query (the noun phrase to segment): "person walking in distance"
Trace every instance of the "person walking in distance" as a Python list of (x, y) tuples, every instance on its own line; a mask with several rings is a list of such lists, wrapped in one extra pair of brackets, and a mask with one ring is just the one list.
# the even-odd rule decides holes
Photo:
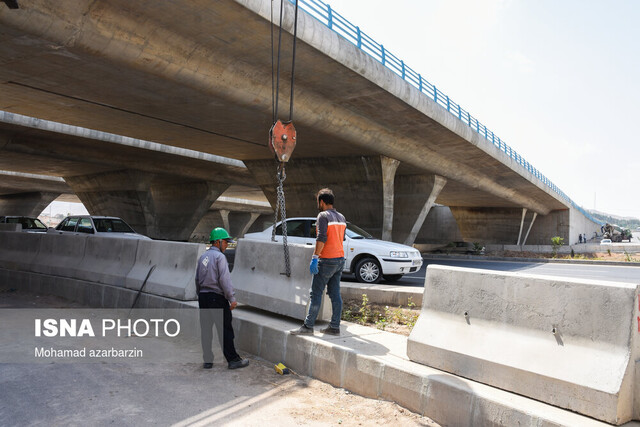
[(313, 278), (310, 293), (310, 305), (308, 313), (303, 324), (299, 329), (291, 331), (292, 335), (314, 334), (314, 326), (320, 307), (325, 286), (332, 305), (332, 316), (329, 326), (320, 332), (339, 336), (342, 307), (342, 299), (340, 293), (340, 281), (345, 262), (343, 244), (346, 227), (346, 221), (344, 216), (334, 209), (334, 194), (330, 189), (324, 188), (318, 192), (316, 199), (319, 212), (316, 222), (316, 245), (309, 268)]
[[(237, 305), (227, 260), (224, 253), (229, 243), (233, 241), (225, 229), (219, 227), (212, 230), (210, 234), (211, 247), (198, 260), (195, 282), (197, 291), (200, 310), (201, 340), (203, 352), (204, 369), (211, 369), (213, 365), (212, 338), (212, 328), (215, 323), (218, 336), (223, 345), (223, 354), (228, 363), (228, 369), (242, 368), (248, 366), (249, 360), (241, 358), (236, 351), (234, 344), (234, 333), (232, 325), (232, 316), (231, 312)], [(222, 325), (220, 321), (220, 308), (222, 312)]]

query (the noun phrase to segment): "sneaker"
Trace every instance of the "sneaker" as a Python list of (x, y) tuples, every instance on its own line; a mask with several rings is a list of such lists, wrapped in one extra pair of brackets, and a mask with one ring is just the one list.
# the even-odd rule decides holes
[(247, 359), (239, 359), (234, 361), (228, 362), (228, 369), (236, 369), (243, 368), (249, 365), (249, 360)]
[(213, 365), (213, 363), (204, 363), (203, 365), (203, 369), (212, 369)]
[(310, 328), (303, 324), (299, 329), (294, 330), (290, 331), (291, 336), (292, 335), (311, 335), (314, 333), (314, 329)]
[(324, 334), (337, 335), (335, 336), (340, 335), (340, 329), (338, 328), (334, 328), (330, 326), (329, 326), (325, 328), (320, 331)]

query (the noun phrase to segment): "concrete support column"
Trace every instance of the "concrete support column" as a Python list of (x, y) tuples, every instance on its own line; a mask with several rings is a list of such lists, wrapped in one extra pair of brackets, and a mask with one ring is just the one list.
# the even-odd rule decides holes
[(229, 210), (225, 210), (223, 209), (219, 211), (221, 218), (222, 218), (223, 226), (229, 233), (230, 231), (229, 215), (230, 211)]
[(213, 202), (227, 189), (229, 185), (212, 182), (188, 180), (176, 176), (155, 174), (134, 170), (121, 170), (83, 176), (65, 177), (66, 181), (80, 199), (91, 214), (115, 216), (121, 217), (137, 231), (150, 237), (160, 239), (186, 241)]
[(36, 217), (40, 215), (44, 209), (60, 195), (60, 193), (46, 192), (31, 192), (27, 193), (12, 194), (0, 196), (0, 213), (3, 215)]
[[(315, 196), (320, 188), (327, 187), (332, 189), (336, 197), (335, 208), (345, 215), (346, 219), (363, 228), (377, 238), (382, 235), (383, 213), (382, 169), (380, 156), (369, 156), (306, 158), (296, 158), (295, 154), (286, 166), (287, 177), (284, 183), (287, 217), (305, 217), (318, 215)], [(274, 160), (245, 160), (245, 164), (269, 201), (273, 208), (276, 204), (276, 166)]]
[(238, 236), (240, 238), (244, 236), (248, 231), (257, 219), (259, 217), (260, 217), (261, 213), (258, 213), (252, 212), (250, 218), (244, 226)]
[(435, 175), (434, 178), (434, 184), (428, 198), (418, 216), (408, 236), (404, 241), (404, 244), (409, 246), (413, 245), (417, 236), (425, 221), (427, 216), (441, 191), (447, 182), (446, 178)]
[(525, 245), (530, 232), (536, 219), (538, 214), (535, 212), (534, 211), (533, 217), (523, 240), (522, 245)]
[(400, 161), (384, 156), (381, 156), (382, 176), (383, 200), (383, 213), (382, 236), (382, 240), (391, 241), (392, 237), (393, 225), (394, 199), (394, 190), (395, 176), (397, 169), (400, 164)]
[(522, 234), (523, 227), (524, 225), (524, 220), (527, 212), (527, 208), (523, 208), (522, 215), (521, 224), (520, 222), (520, 227), (517, 244), (519, 247)]

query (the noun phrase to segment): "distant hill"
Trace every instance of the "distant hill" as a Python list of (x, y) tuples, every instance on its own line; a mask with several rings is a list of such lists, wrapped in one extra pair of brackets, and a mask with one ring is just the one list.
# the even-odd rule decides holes
[(632, 217), (623, 217), (605, 213), (594, 210), (588, 210), (589, 213), (597, 219), (601, 221), (619, 226), (623, 228), (628, 228), (634, 230), (640, 226), (640, 219)]

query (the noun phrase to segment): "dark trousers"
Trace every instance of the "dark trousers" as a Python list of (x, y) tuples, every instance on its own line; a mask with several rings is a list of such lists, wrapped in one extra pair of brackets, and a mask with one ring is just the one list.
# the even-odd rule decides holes
[[(221, 342), (225, 359), (229, 362), (240, 358), (234, 346), (234, 333), (232, 325), (232, 315), (228, 301), (224, 296), (211, 292), (199, 293), (199, 308), (208, 310), (200, 310), (201, 341), (203, 352), (203, 358), (205, 363), (213, 363), (212, 343), (213, 335), (212, 329), (215, 323), (218, 338)], [(222, 309), (222, 316), (219, 315), (219, 311), (211, 309)], [(218, 319), (222, 318), (222, 326)]]

